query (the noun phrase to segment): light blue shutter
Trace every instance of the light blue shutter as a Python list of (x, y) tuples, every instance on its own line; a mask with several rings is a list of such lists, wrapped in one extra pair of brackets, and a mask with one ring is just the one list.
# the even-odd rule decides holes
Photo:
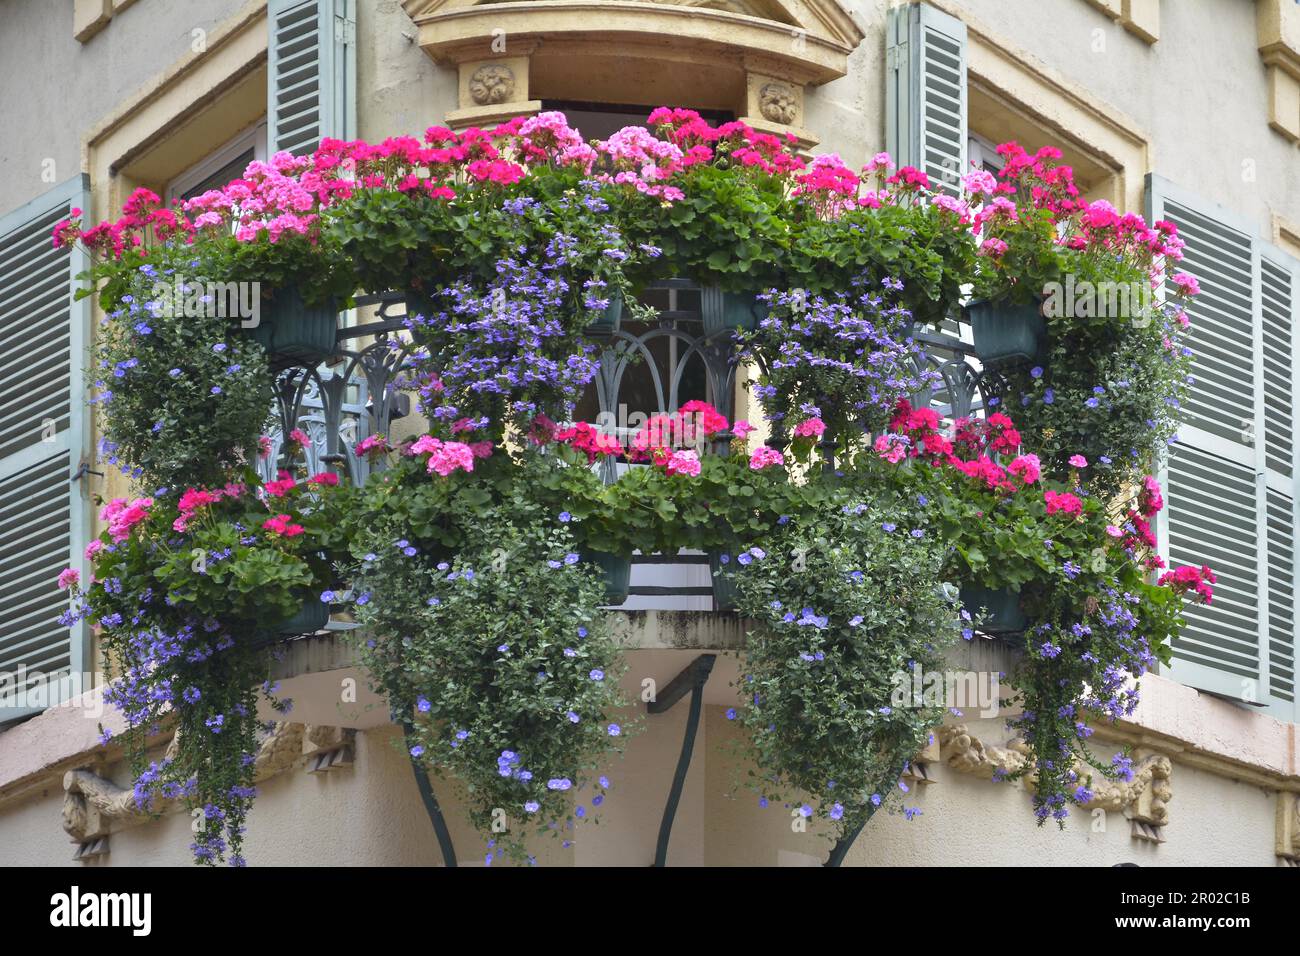
[(84, 254), (53, 248), (50, 231), (76, 207), (89, 208), (88, 181), (80, 175), (0, 219), (0, 607), (5, 612), (0, 634), (0, 722), (33, 714), (82, 690), (81, 677), (87, 669), (88, 633), (83, 625), (70, 630), (57, 622), (69, 599), (54, 583), (61, 569), (72, 566), (87, 575), (81, 553), (88, 539), (88, 503), (82, 494), (82, 483), (70, 480), (88, 454), (84, 381), (90, 301), (73, 302), (74, 276), (86, 267)]
[(967, 173), (967, 101), (966, 26), (959, 20), (922, 3), (895, 8), (889, 11), (886, 45), (886, 147), (899, 167), (911, 165), (926, 172), (933, 186), (955, 196), (961, 192), (960, 177)]
[(1160, 526), (1162, 549), (1170, 567), (1208, 564), (1219, 578), (1212, 605), (1189, 605), (1188, 626), (1174, 646), (1174, 661), (1167, 673), (1183, 683), (1250, 703), (1266, 703), (1268, 679), (1267, 613), (1264, 482), (1265, 426), (1261, 323), (1258, 310), (1259, 260), (1250, 225), (1156, 177), (1147, 176), (1148, 217), (1174, 221), (1186, 245), (1182, 268), (1198, 278), (1202, 290), (1190, 307), (1195, 383), (1184, 409), (1185, 419), (1164, 470), (1167, 510)]
[(313, 152), (323, 137), (351, 139), (356, 137), (356, 0), (268, 0), (268, 95), (267, 118), (268, 151), (273, 154), (284, 149), (299, 156)]
[(1279, 719), (1300, 720), (1296, 694), (1296, 658), (1300, 636), (1300, 615), (1295, 599), (1300, 590), (1300, 569), (1296, 562), (1297, 528), (1300, 524), (1300, 467), (1294, 435), (1297, 398), (1300, 394), (1300, 346), (1296, 328), (1300, 315), (1300, 262), (1272, 247), (1260, 243), (1260, 301), (1262, 322), (1265, 437), (1264, 485), (1266, 516), (1268, 703)]

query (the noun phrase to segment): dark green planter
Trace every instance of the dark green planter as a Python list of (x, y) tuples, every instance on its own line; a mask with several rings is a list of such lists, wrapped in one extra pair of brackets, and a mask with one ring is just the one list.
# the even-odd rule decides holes
[(740, 331), (752, 331), (769, 312), (769, 305), (765, 302), (757, 299), (755, 293), (743, 293), (725, 292), (716, 287), (703, 287), (701, 291), (701, 310), (705, 333), (709, 334), (725, 329)]
[(627, 600), (629, 593), (631, 562), (630, 556), (617, 555), (604, 552), (589, 551), (583, 553), (583, 559), (599, 568), (603, 577), (605, 589), (605, 605), (621, 605)]
[(967, 305), (966, 312), (972, 327), (974, 348), (981, 362), (987, 366), (1006, 365), (1040, 360), (1043, 355), (1046, 337), (1046, 321), (1041, 312), (1041, 301), (1025, 305), (1015, 305), (976, 299)]
[(621, 292), (615, 288), (611, 294), (609, 302), (599, 319), (589, 324), (585, 330), (588, 335), (611, 335), (619, 329), (624, 308), (624, 300)]
[(329, 605), (322, 601), (316, 596), (304, 598), (304, 603), (300, 610), (283, 621), (277, 629), (281, 635), (300, 635), (313, 633), (325, 627), (329, 619)]
[(1020, 596), (1018, 592), (1007, 589), (994, 590), (976, 585), (968, 585), (960, 589), (960, 599), (965, 608), (973, 615), (977, 615), (981, 608), (987, 608), (990, 617), (980, 628), (981, 632), (997, 635), (1017, 633), (1025, 630), (1027, 618), (1020, 606)]
[[(738, 594), (733, 577), (736, 555), (732, 552), (712, 552), (709, 556), (709, 565), (713, 588), (714, 610), (719, 611), (732, 611), (736, 609)], [(729, 554), (730, 560), (724, 564), (721, 559), (723, 553)]]
[(293, 366), (313, 366), (333, 355), (336, 347), (337, 304), (332, 301), (311, 307), (305, 304), (297, 287), (289, 286), (275, 291), (269, 302), (264, 302), (260, 322), (253, 330), (253, 337), (266, 349), (272, 369), (278, 370)]

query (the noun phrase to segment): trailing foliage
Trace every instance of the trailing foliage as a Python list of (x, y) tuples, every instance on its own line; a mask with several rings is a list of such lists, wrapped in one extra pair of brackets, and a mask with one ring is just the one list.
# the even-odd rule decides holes
[[(354, 550), (363, 548), (355, 586), (363, 592), (356, 614), (367, 629), (361, 655), (368, 671), (397, 714), (414, 725), (408, 739), (411, 757), (466, 783), (471, 820), (489, 842), (488, 863), (497, 855), (523, 860), (528, 832), (567, 838), (589, 809), (574, 799), (593, 782), (592, 775), (618, 750), (628, 727), (619, 723), (614, 710), (624, 703), (617, 686), (622, 666), (600, 607), (604, 587), (592, 567), (581, 562), (566, 524), (525, 496), (525, 487), (516, 484), (509, 499), (483, 507), (463, 529), (462, 543), (453, 553), (415, 542), (399, 521), (384, 522), (354, 543)], [(594, 808), (604, 801), (607, 780), (591, 800)]]
[[(864, 501), (839, 492), (817, 510), (806, 512), (763, 539), (748, 539), (730, 563), (742, 614), (760, 624), (748, 634), (739, 687), (744, 705), (727, 713), (748, 728), (754, 769), (748, 772), (763, 801), (786, 800), (806, 818), (822, 818), (835, 838), (857, 831), (882, 806), (907, 789), (900, 776), (943, 718), (943, 708), (919, 701), (898, 707), (897, 688), (911, 685), (913, 672), (940, 672), (945, 648), (954, 642), (961, 628), (954, 586), (941, 584), (945, 547), (923, 508), (891, 497)], [(920, 809), (906, 808), (909, 819)]]

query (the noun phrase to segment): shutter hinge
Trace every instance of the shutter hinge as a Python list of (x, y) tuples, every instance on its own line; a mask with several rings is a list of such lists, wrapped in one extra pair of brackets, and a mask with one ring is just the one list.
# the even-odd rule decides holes
[(78, 469), (69, 479), (70, 482), (76, 482), (88, 475), (92, 475), (104, 477), (103, 473), (91, 469), (89, 463), (83, 460), (79, 465)]
[(334, 19), (335, 27), (335, 42), (347, 46), (355, 45), (356, 39), (356, 25), (355, 20), (342, 16), (336, 15)]

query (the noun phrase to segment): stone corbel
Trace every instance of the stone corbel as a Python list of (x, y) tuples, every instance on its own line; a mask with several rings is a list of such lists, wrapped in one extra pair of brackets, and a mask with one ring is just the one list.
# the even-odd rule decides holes
[(505, 56), (492, 59), (466, 59), (457, 64), (459, 75), (459, 108), (448, 113), (446, 118), (448, 126), (458, 131), (473, 127), (489, 128), (516, 116), (535, 114), (541, 110), (541, 101), (529, 99), (529, 76), (531, 48), (520, 54), (517, 42), (510, 47), (517, 55)]
[(1300, 141), (1300, 6), (1289, 0), (1256, 0), (1258, 42), (1261, 58), (1266, 67), (1269, 97), (1269, 126), (1292, 142)]
[(909, 762), (902, 775), (902, 779), (910, 786), (921, 785), (928, 785), (934, 782), (930, 769), (932, 765), (940, 761), (940, 749), (939, 738), (937, 734), (932, 734), (929, 743)]
[(746, 100), (744, 114), (739, 119), (756, 130), (774, 135), (784, 140), (793, 136), (801, 150), (808, 151), (820, 141), (804, 128), (804, 107), (805, 85), (773, 69), (773, 64), (746, 58)]
[[(1105, 779), (1085, 765), (1075, 767), (1081, 779), (1091, 774), (1093, 797), (1083, 808), (1123, 813), (1131, 822), (1133, 838), (1155, 842), (1164, 842), (1163, 828), (1169, 821), (1168, 803), (1172, 798), (1172, 762), (1169, 757), (1140, 748), (1136, 751), (1131, 781)], [(1028, 747), (1018, 739), (1010, 741), (1006, 747), (987, 745), (972, 734), (964, 724), (942, 726), (937, 735), (943, 762), (954, 771), (991, 779), (997, 774), (1013, 774), (1025, 768), (1029, 754)], [(1035, 776), (1031, 773), (1021, 778), (1027, 790), (1034, 791)]]
[[(136, 803), (132, 789), (122, 787), (101, 775), (102, 768), (70, 770), (64, 776), (65, 799), (62, 810), (63, 828), (78, 847), (73, 859), (83, 860), (108, 853), (108, 838), (112, 832), (140, 824), (172, 808), (176, 801), (157, 800), (151, 810), (142, 808)], [(254, 781), (260, 782), (288, 770), (306, 758), (316, 771), (351, 765), (356, 731), (279, 721), (260, 746), (254, 765)], [(173, 755), (178, 744), (178, 734), (168, 745), (168, 753)]]
[(1282, 791), (1277, 794), (1276, 821), (1276, 838), (1275, 851), (1276, 855), (1284, 866), (1300, 867), (1300, 793)]

